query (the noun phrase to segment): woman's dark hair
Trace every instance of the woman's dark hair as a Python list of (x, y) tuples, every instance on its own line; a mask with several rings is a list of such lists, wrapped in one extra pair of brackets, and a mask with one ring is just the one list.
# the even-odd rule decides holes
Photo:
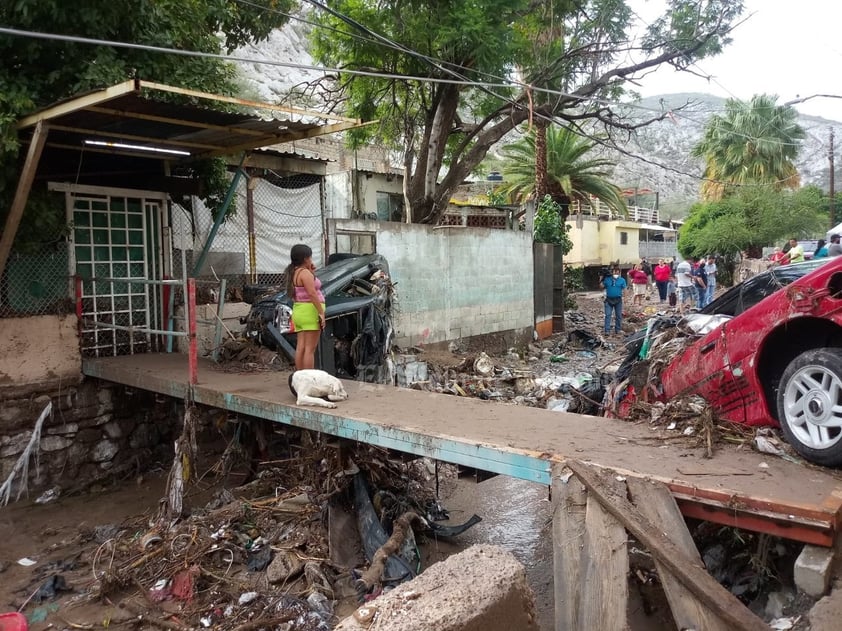
[(823, 239), (819, 239), (817, 242), (816, 248), (814, 252), (815, 253), (817, 253), (826, 245), (826, 241)]
[(294, 285), (293, 280), (295, 268), (301, 266), (306, 259), (312, 256), (312, 250), (307, 244), (296, 244), (291, 249), (290, 256), (291, 262), (284, 271), (286, 287), (286, 292), (289, 297), (294, 299)]

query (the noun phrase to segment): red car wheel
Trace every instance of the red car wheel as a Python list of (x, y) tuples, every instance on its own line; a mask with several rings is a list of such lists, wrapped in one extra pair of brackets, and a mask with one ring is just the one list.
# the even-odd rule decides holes
[(838, 348), (821, 348), (807, 351), (796, 357), (789, 365), (782, 376), (778, 391), (778, 415), (784, 434), (794, 449), (808, 460), (826, 466), (842, 466), (842, 357)]

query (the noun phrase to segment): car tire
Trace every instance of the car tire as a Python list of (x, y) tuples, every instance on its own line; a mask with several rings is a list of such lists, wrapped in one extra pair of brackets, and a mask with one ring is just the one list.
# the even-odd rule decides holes
[(785, 437), (795, 450), (809, 461), (822, 465), (835, 467), (842, 466), (842, 358), (838, 349), (821, 348), (807, 351), (799, 355), (788, 365), (780, 381), (777, 398), (778, 417)]

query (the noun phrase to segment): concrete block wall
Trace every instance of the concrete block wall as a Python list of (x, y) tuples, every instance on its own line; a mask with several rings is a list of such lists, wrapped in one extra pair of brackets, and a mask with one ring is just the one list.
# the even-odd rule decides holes
[(400, 346), (434, 343), (499, 332), (531, 330), (534, 324), (532, 239), (527, 233), (479, 228), (448, 227), (438, 228), (423, 225), (351, 220), (332, 222), (330, 232), (333, 252), (335, 228), (364, 232), (376, 232), (377, 252), (388, 258), (392, 279), (397, 285), (398, 307), (396, 313), (396, 343)]

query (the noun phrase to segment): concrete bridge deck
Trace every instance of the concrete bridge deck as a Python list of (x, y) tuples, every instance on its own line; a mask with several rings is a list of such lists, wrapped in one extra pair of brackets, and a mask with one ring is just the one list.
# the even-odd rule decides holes
[[(287, 374), (274, 372), (232, 373), (221, 371), (213, 362), (202, 360), (192, 396), (197, 403), (439, 460), (550, 485), (552, 463), (576, 458), (615, 470), (623, 475), (655, 479), (667, 483), (684, 515), (830, 547), (842, 518), (842, 472), (789, 462), (776, 457), (727, 446), (720, 449), (711, 460), (701, 457), (700, 451), (658, 439), (648, 426), (589, 416), (556, 412), (350, 381), (345, 385), (350, 397), (335, 410), (297, 407), (287, 385)], [(179, 398), (187, 397), (189, 390), (186, 356), (178, 354), (147, 354), (83, 360), (84, 375)]]

